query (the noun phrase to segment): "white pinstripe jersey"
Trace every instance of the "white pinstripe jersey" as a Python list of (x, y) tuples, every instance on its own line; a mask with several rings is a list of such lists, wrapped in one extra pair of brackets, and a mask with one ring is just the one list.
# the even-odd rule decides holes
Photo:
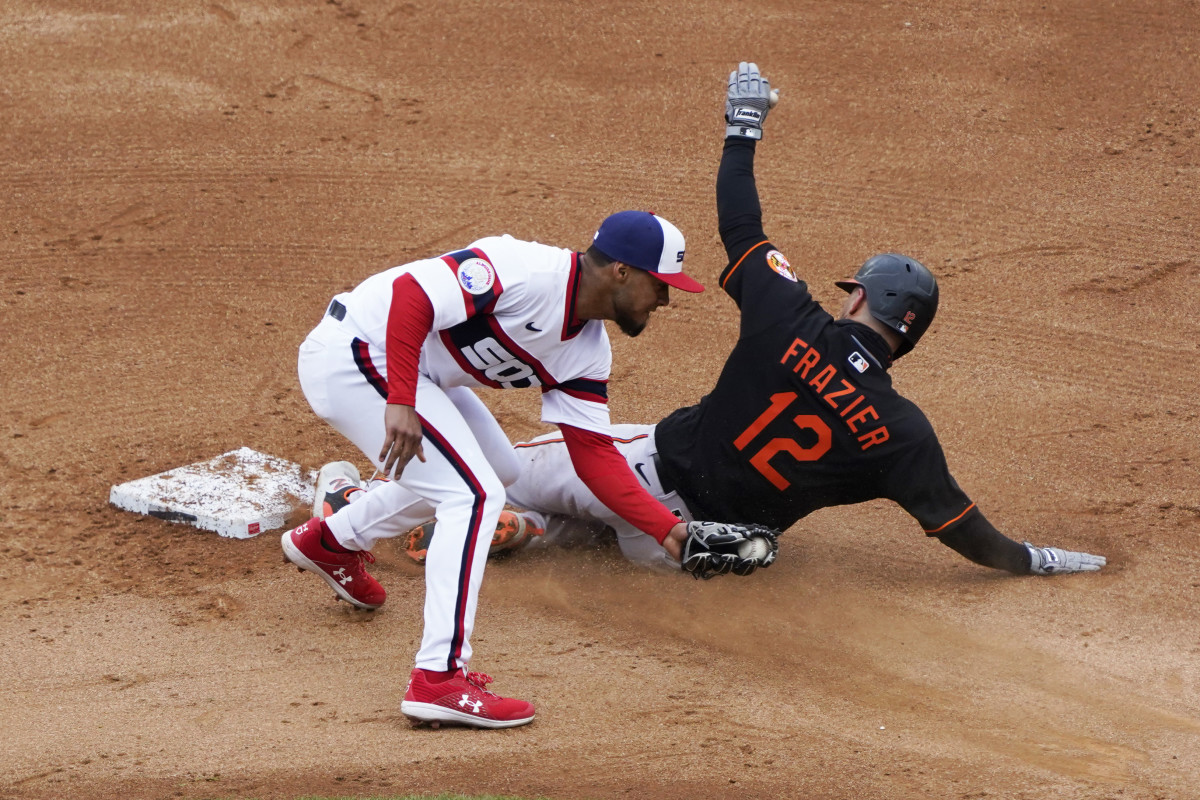
[(607, 435), (611, 433), (607, 399), (607, 383), (611, 369), (611, 346), (602, 320), (576, 320), (573, 310), (581, 276), (577, 252), (504, 236), (479, 239), (464, 250), (395, 267), (366, 279), (353, 290), (336, 297), (347, 308), (347, 320), (376, 350), (385, 350), (393, 282), (403, 275), (412, 275), (430, 299), (434, 312), (433, 329), (423, 344), (419, 370), (440, 386), (511, 388), (541, 388), (543, 422), (565, 424)]

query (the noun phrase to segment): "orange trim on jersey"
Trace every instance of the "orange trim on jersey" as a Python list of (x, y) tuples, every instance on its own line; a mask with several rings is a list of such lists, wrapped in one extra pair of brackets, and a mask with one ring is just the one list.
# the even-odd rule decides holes
[(959, 520), (975, 507), (975, 503), (972, 502), (962, 513), (935, 529), (923, 531), (927, 534), (934, 534), (950, 526)]
[[(565, 441), (561, 436), (556, 438), (539, 441), (516, 443), (513, 448), (525, 448), (557, 443), (561, 443)], [(618, 443), (627, 444), (637, 440), (647, 438), (649, 434), (640, 434), (627, 439), (613, 437), (614, 443)]]
[(764, 240), (754, 245), (748, 250), (743, 255), (733, 267), (729, 271), (720, 285), (723, 288), (732, 275), (749, 254), (759, 247), (769, 242), (769, 240)]

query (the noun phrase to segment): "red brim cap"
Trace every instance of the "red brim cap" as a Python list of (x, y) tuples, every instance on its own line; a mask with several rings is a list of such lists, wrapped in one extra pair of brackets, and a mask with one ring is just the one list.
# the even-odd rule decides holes
[(695, 293), (703, 292), (705, 288), (704, 286), (689, 276), (681, 272), (672, 273), (652, 272), (649, 273), (672, 287), (688, 292)]

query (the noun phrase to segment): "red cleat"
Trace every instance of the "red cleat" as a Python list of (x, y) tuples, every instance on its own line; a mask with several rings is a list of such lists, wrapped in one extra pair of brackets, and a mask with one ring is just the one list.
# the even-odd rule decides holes
[(415, 721), (435, 724), (450, 723), (490, 729), (520, 726), (531, 722), (535, 715), (534, 707), (526, 701), (500, 697), (485, 688), (493, 680), (486, 674), (461, 670), (443, 682), (431, 682), (425, 669), (415, 668), (412, 672), (401, 707), (402, 714)]
[(369, 552), (361, 551), (338, 553), (328, 550), (321, 542), (321, 520), (315, 517), (299, 527), (282, 535), (281, 543), (285, 557), (302, 570), (310, 571), (324, 579), (334, 590), (338, 597), (361, 609), (374, 610), (383, 604), (386, 598), (386, 590), (365, 570), (365, 563), (374, 563), (375, 559)]

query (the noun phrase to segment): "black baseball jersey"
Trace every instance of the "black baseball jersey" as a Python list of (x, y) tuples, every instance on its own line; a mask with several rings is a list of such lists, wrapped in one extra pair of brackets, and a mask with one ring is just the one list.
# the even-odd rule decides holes
[(894, 390), (889, 374), (891, 350), (881, 335), (859, 322), (836, 320), (815, 301), (782, 254), (765, 236), (753, 173), (754, 142), (728, 139), (717, 182), (719, 223), (729, 259), (719, 283), (741, 309), (740, 337), (712, 391), (696, 405), (678, 410), (657, 424), (655, 435), (662, 475), (690, 506), (697, 519), (758, 522), (784, 530), (816, 509), (883, 498), (898, 502), (930, 535), (940, 535), (970, 516), (983, 520), (951, 475), (934, 430), (921, 410)]

